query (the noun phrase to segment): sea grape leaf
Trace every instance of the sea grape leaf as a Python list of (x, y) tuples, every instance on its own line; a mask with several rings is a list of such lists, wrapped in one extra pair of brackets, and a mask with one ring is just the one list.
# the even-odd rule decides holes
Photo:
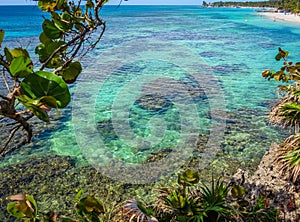
[(49, 37), (51, 39), (57, 39), (61, 37), (63, 32), (58, 28), (57, 28), (53, 22), (47, 19), (45, 19), (42, 25), (43, 30), (47, 37)]
[(61, 74), (63, 79), (64, 79), (66, 83), (70, 84), (75, 82), (78, 76), (82, 71), (82, 67), (80, 63), (81, 62), (76, 61), (69, 64), (60, 74)]
[(86, 15), (88, 13), (89, 9), (93, 9), (95, 5), (94, 4), (92, 0), (88, 0), (86, 4)]
[(77, 214), (84, 218), (88, 218), (91, 221), (98, 221), (100, 222), (99, 217), (101, 214), (105, 212), (104, 209), (103, 204), (95, 198), (91, 196), (87, 196), (87, 197), (80, 199), (80, 200), (77, 204), (76, 209), (77, 207)]
[(275, 58), (278, 62), (281, 58), (286, 58), (289, 54), (289, 52), (285, 50), (283, 50), (280, 48), (278, 48), (278, 52), (276, 56), (275, 57)]
[[(21, 83), (21, 90), (22, 94), (26, 95), (32, 99), (39, 99), (46, 96), (51, 96), (55, 98), (56, 100), (56, 104), (58, 108), (63, 108), (69, 104), (70, 100), (70, 93), (67, 85), (62, 78), (59, 77), (53, 73), (45, 71), (38, 71), (26, 77)], [(52, 104), (46, 104), (53, 108), (57, 107)]]
[(281, 53), (277, 53), (277, 55), (275, 57), (276, 60), (278, 61), (282, 58)]
[(40, 99), (34, 100), (29, 97), (25, 95), (20, 95), (22, 96), (16, 96), (17, 99), (28, 109), (41, 120), (46, 122), (49, 123), (50, 121), (48, 114), (45, 109), (41, 108), (41, 107), (43, 104)]
[(44, 44), (50, 44), (52, 41), (53, 40), (48, 37), (47, 36), (44, 32), (42, 32), (39, 37), (40, 42)]
[(49, 53), (48, 54), (47, 49), (45, 45), (46, 44), (40, 43), (42, 44), (37, 45), (35, 49), (35, 53), (39, 55), (39, 61), (43, 63), (44, 62), (47, 60)]
[(16, 48), (12, 50), (6, 47), (5, 49), (4, 47), (4, 52), (7, 60), (10, 64), (14, 58), (21, 56), (29, 57), (30, 58), (29, 54), (27, 50), (22, 48)]
[(40, 0), (38, 2), (38, 7), (43, 11), (47, 12), (51, 12), (55, 10), (56, 5), (56, 1), (51, 1), (53, 0), (48, 1), (44, 1)]
[(60, 47), (66, 44), (64, 41), (55, 41), (53, 42), (52, 42), (48, 45), (46, 45), (47, 51), (49, 55), (49, 56), (56, 50)]
[(69, 12), (64, 12), (62, 15), (62, 19), (68, 22), (71, 22), (72, 18), (72, 17)]
[(32, 73), (33, 69), (33, 64), (30, 58), (25, 56), (20, 56), (13, 59), (10, 65), (10, 72), (13, 77), (18, 77), (23, 78), (27, 76), (31, 73)]
[(50, 121), (48, 114), (45, 110), (41, 108), (30, 103), (23, 103), (23, 105), (27, 108), (32, 111), (32, 113), (36, 116), (41, 120), (47, 123), (51, 122)]
[[(66, 43), (63, 41), (53, 41), (55, 42), (51, 42), (48, 44), (39, 44), (36, 48), (35, 53), (39, 55), (39, 58), (40, 62), (44, 62), (60, 47)], [(46, 67), (49, 68), (55, 68), (61, 65), (62, 61), (59, 55), (57, 53), (50, 62), (51, 63), (48, 63)], [(64, 50), (63, 48), (62, 52)]]
[(69, 7), (67, 3), (69, 1), (65, 0), (57, 0), (56, 7), (57, 10), (69, 11)]
[(4, 39), (4, 34), (5, 34), (4, 30), (0, 30), (0, 49), (2, 44), (2, 43)]
[(9, 204), (8, 202), (7, 209), (8, 213), (17, 218), (20, 219), (24, 218), (26, 216), (23, 212), (18, 209), (18, 207), (17, 202), (10, 202)]
[(70, 30), (71, 28), (70, 23), (63, 21), (61, 17), (58, 13), (54, 12), (52, 12), (51, 15), (53, 21), (56, 27), (61, 30), (65, 32)]
[(22, 198), (15, 202), (10, 202), (7, 207), (7, 211), (12, 215), (17, 218), (26, 221), (30, 219), (35, 219), (37, 216), (37, 205), (33, 197), (29, 195), (24, 195), (26, 196), (22, 196)]

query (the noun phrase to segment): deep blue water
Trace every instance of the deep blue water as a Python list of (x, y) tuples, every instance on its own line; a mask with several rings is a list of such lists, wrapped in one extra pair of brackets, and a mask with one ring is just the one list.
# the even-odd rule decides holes
[[(108, 6), (103, 9), (102, 16), (106, 22), (107, 30), (98, 47), (88, 55), (84, 62), (85, 69), (82, 77), (72, 89), (75, 99), (63, 114), (65, 117), (53, 122), (42, 135), (35, 138), (32, 144), (6, 158), (8, 162), (20, 161), (31, 155), (44, 155), (51, 152), (60, 155), (84, 156), (88, 159), (103, 157), (103, 161), (116, 159), (131, 163), (141, 163), (153, 152), (167, 148), (180, 147), (184, 141), (201, 134), (207, 135), (211, 138), (223, 130), (222, 136), (216, 138), (216, 150), (208, 149), (203, 155), (218, 150), (241, 162), (254, 161), (262, 155), (272, 142), (277, 140), (280, 133), (266, 124), (268, 108), (268, 103), (276, 98), (276, 83), (267, 81), (261, 77), (261, 71), (267, 68), (278, 68), (281, 64), (275, 62), (274, 57), (279, 46), (291, 52), (291, 59), (300, 58), (300, 26), (281, 22), (274, 22), (258, 15), (253, 9), (244, 9), (224, 8), (216, 9), (193, 6)], [(6, 45), (13, 45), (16, 39), (25, 44), (31, 41), (29, 49), (33, 51), (36, 40), (41, 30), (42, 14), (35, 6), (0, 6), (0, 29), (6, 30)], [(164, 110), (156, 103), (149, 108), (151, 101), (159, 101), (165, 104)], [(232, 122), (241, 126), (230, 127)], [(226, 126), (226, 116), (221, 111), (228, 113)], [(236, 143), (243, 146), (235, 149)]]

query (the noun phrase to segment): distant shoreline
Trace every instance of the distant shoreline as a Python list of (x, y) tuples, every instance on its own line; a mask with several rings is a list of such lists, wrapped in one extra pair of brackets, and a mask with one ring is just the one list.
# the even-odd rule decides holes
[(282, 21), (291, 23), (298, 24), (300, 25), (300, 15), (292, 14), (288, 14), (272, 12), (260, 12), (257, 14), (264, 16), (268, 17), (268, 18), (273, 20), (274, 22), (278, 21)]

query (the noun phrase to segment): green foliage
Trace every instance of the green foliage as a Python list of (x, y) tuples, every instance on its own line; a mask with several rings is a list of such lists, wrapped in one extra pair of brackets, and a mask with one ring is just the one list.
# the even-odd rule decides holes
[[(3, 81), (7, 90), (7, 95), (0, 95), (0, 100), (1, 104), (9, 104), (4, 107), (0, 106), (0, 113), (2, 117), (10, 119), (16, 122), (16, 130), (13, 129), (7, 139), (0, 148), (0, 155), (4, 155), (9, 152), (5, 150), (17, 130), (22, 129), (27, 130), (27, 137), (26, 142), (30, 142), (32, 135), (32, 130), (30, 125), (27, 121), (34, 116), (48, 123), (50, 121), (48, 113), (52, 108), (56, 108), (56, 114), (58, 109), (66, 107), (70, 101), (70, 93), (67, 84), (74, 83), (82, 71), (82, 66), (79, 60), (92, 49), (93, 49), (100, 40), (105, 30), (105, 24), (101, 19), (99, 14), (102, 7), (107, 1), (105, 0), (88, 0), (85, 4), (85, 13), (82, 9), (81, 0), (74, 1), (60, 0), (37, 0), (39, 9), (51, 15), (44, 19), (42, 26), (42, 32), (39, 36), (40, 43), (34, 48), (39, 61), (32, 61), (32, 58), (26, 48), (21, 47), (12, 49), (5, 47), (0, 55), (0, 65), (3, 69)], [(0, 29), (0, 49), (4, 38), (4, 31)], [(17, 99), (24, 106), (18, 106)], [(12, 83), (9, 79), (13, 79)], [(9, 122), (9, 126), (13, 125)]]
[[(184, 184), (180, 184), (167, 187), (160, 188), (158, 198), (154, 203), (155, 214), (153, 215), (161, 222), (184, 222), (188, 221), (197, 222), (237, 221), (242, 222), (267, 222), (276, 221), (279, 214), (278, 210), (268, 205), (267, 198), (260, 195), (257, 200), (253, 203), (247, 200), (245, 188), (237, 185), (229, 186), (224, 183), (220, 179), (215, 181), (213, 177), (210, 186), (196, 183), (188, 187), (188, 189), (184, 189)], [(178, 175), (179, 178), (186, 179), (184, 175), (195, 175), (195, 171), (192, 172), (189, 170)]]
[(32, 196), (28, 195), (24, 195), (18, 194), (20, 195), (11, 196), (10, 199), (15, 201), (9, 203), (7, 207), (7, 211), (13, 216), (23, 221), (36, 221), (38, 216), (38, 211), (36, 202)]
[(76, 62), (71, 63), (64, 69), (59, 73), (62, 77), (65, 82), (69, 84), (70, 84), (76, 81), (77, 77), (78, 77), (82, 70), (82, 67), (80, 63), (76, 61)]
[(25, 56), (20, 56), (13, 59), (10, 65), (10, 72), (13, 77), (16, 77), (23, 78), (27, 76), (31, 73), (32, 73), (33, 69), (33, 64), (30, 58)]
[[(7, 207), (7, 211), (13, 216), (18, 219), (22, 221), (33, 222), (37, 221), (48, 222), (54, 222), (58, 221), (69, 222), (103, 222), (104, 214), (106, 213), (105, 208), (102, 202), (95, 198), (96, 197), (88, 196), (82, 197), (84, 191), (80, 190), (76, 196), (76, 203), (75, 208), (78, 219), (75, 219), (64, 216), (63, 215), (59, 216), (54, 212), (50, 211), (47, 213), (42, 213), (38, 214), (38, 208), (36, 202), (32, 196), (28, 195), (23, 195), (21, 194), (10, 197), (13, 202), (10, 202)], [(109, 219), (105, 221), (111, 221)]]
[(47, 19), (45, 20), (44, 21), (42, 25), (43, 31), (48, 38), (53, 39), (58, 39), (62, 37), (63, 33), (63, 31), (58, 28), (55, 24), (54, 21), (51, 21)]
[(198, 183), (200, 179), (199, 176), (198, 172), (188, 169), (187, 170), (183, 172), (184, 173), (178, 175), (178, 183), (179, 185), (188, 186), (192, 186)]
[(262, 76), (267, 79), (269, 80), (273, 79), (277, 81), (287, 82), (291, 81), (295, 81), (300, 80), (300, 63), (297, 63), (293, 64), (293, 62), (288, 62), (287, 59), (289, 52), (281, 49), (280, 47), (278, 50), (277, 56), (276, 54), (275, 58), (278, 62), (279, 61), (282, 59), (284, 59), (284, 63), (280, 70), (278, 71), (265, 70), (262, 72)]
[[(135, 199), (127, 200), (118, 207), (114, 207), (108, 208), (106, 204), (92, 196), (84, 194), (82, 190), (78, 192), (75, 199), (76, 203), (75, 207), (77, 218), (71, 218), (61, 215), (59, 216), (51, 211), (47, 213), (38, 213), (37, 205), (32, 196), (26, 195), (18, 195), (10, 199), (18, 201), (9, 203), (7, 208), (11, 215), (24, 221), (31, 221), (54, 222), (58, 221), (71, 222), (133, 222), (137, 221), (144, 222), (221, 222), (225, 221), (240, 222), (276, 222), (279, 214), (278, 210), (270, 206), (267, 198), (260, 194), (254, 204), (246, 198), (247, 191), (243, 187), (236, 185), (232, 186), (228, 186), (220, 180), (215, 181), (212, 177), (212, 181), (209, 187), (203, 184), (195, 183), (185, 187), (185, 183), (177, 184), (170, 186), (164, 186), (159, 189), (157, 199), (151, 204), (145, 204), (143, 201)], [(188, 170), (177, 176), (183, 181), (191, 180), (191, 174), (195, 178), (199, 177), (195, 171)]]
[(221, 217), (226, 217), (226, 215), (230, 215), (231, 214), (230, 207), (227, 203), (226, 197), (227, 197), (229, 191), (229, 187), (219, 180), (215, 183), (214, 179), (212, 179), (211, 185), (210, 189), (208, 186), (204, 185), (200, 186), (202, 197), (202, 201), (206, 211), (207, 211), (207, 216), (209, 220), (216, 221)]
[(299, 5), (298, 0), (289, 0), (287, 1), (238, 1), (240, 2), (234, 1), (219, 1), (208, 4), (207, 4), (204, 0), (202, 5), (205, 7), (207, 7), (209, 5), (213, 7), (231, 7), (235, 6), (244, 7), (254, 7), (259, 8), (257, 7), (268, 8), (274, 8), (274, 10), (279, 8), (280, 9), (284, 9), (285, 11), (289, 11), (293, 13), (295, 13), (299, 12)]
[(10, 49), (6, 47), (5, 49), (4, 47), (4, 51), (8, 64), (10, 64), (14, 58), (20, 57), (22, 56), (30, 58), (28, 57), (30, 57), (28, 51), (26, 49), (20, 48)]
[(88, 222), (100, 222), (100, 216), (105, 213), (105, 211), (103, 205), (100, 201), (95, 198), (91, 196), (87, 196), (79, 200), (76, 205), (76, 211), (77, 213), (80, 217), (81, 218)]
[(267, 78), (268, 80), (273, 79), (284, 82), (292, 82), (287, 85), (283, 85), (279, 86), (279, 89), (283, 95), (280, 99), (279, 103), (272, 107), (270, 114), (270, 122), (274, 124), (280, 125), (285, 128), (293, 128), (295, 134), (286, 139), (281, 145), (282, 149), (278, 153), (277, 162), (280, 166), (283, 173), (289, 177), (295, 183), (300, 173), (300, 164), (299, 143), (299, 139), (300, 109), (300, 62), (292, 63), (294, 62), (287, 61), (288, 52), (279, 48), (279, 51), (275, 58), (277, 60), (285, 59), (283, 65), (279, 71), (266, 70), (262, 73), (263, 77)]
[(252, 204), (246, 197), (246, 191), (244, 187), (238, 185), (234, 185), (230, 190), (231, 194), (231, 202), (232, 206), (236, 209), (235, 212), (236, 212), (235, 219), (240, 220), (246, 222), (274, 222), (278, 221), (279, 210), (273, 207), (269, 206), (269, 200), (264, 196), (260, 194), (259, 195), (256, 201)]
[(202, 222), (211, 221), (217, 221), (226, 217), (230, 218), (231, 212), (231, 208), (228, 204), (226, 199), (229, 187), (219, 180), (215, 183), (213, 179), (210, 187), (204, 184), (199, 186), (199, 176), (198, 172), (187, 169), (184, 173), (178, 175), (178, 185), (180, 186), (164, 187), (160, 188), (156, 208), (158, 213), (157, 217), (161, 222), (168, 221), (198, 221)]
[(70, 95), (67, 84), (59, 77), (51, 72), (42, 71), (38, 71), (33, 73), (26, 78), (21, 82), (21, 89), (22, 95), (25, 95), (32, 99), (36, 100), (41, 98), (50, 97), (54, 99), (57, 103), (50, 102), (47, 100), (43, 100), (43, 104), (53, 108), (63, 108), (69, 104), (70, 100)]

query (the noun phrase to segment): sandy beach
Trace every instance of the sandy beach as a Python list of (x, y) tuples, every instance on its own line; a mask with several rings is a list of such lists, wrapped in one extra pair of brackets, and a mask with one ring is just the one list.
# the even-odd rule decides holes
[(300, 25), (300, 16), (298, 15), (292, 14), (288, 14), (272, 12), (260, 12), (259, 14), (263, 16), (265, 16), (273, 20), (274, 22), (279, 21), (289, 22), (296, 23)]

